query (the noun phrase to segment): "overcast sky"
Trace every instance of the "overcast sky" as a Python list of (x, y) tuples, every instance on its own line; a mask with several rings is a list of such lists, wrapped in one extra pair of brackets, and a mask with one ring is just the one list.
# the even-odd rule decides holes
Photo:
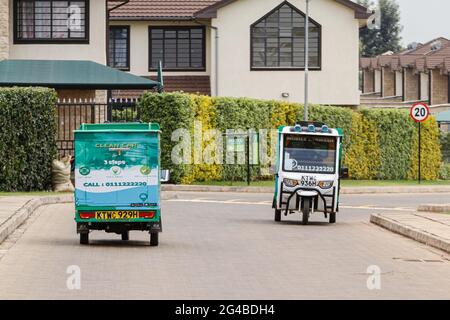
[(402, 36), (403, 38), (403, 44), (406, 45), (414, 41), (423, 43), (440, 36), (450, 38), (450, 0), (397, 0), (400, 6), (402, 18), (402, 23), (404, 27)]

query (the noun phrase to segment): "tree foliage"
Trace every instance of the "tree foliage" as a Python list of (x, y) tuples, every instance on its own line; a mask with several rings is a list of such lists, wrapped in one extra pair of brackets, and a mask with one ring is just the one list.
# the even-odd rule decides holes
[(403, 29), (401, 22), (400, 8), (396, 0), (379, 0), (377, 6), (373, 0), (358, 0), (358, 3), (369, 8), (374, 8), (381, 13), (381, 20), (378, 28), (367, 27), (360, 32), (361, 57), (373, 57), (390, 51), (397, 52), (402, 49), (401, 42), (401, 33)]

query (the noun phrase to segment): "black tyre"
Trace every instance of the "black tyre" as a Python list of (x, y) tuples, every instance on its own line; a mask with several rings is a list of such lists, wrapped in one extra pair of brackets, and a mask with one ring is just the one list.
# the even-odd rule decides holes
[(150, 246), (158, 246), (159, 244), (159, 233), (151, 233), (150, 236)]
[(83, 245), (88, 245), (89, 243), (89, 233), (87, 232), (82, 232), (84, 233), (80, 233), (80, 244)]
[(121, 237), (123, 241), (128, 241), (129, 239), (129, 231), (123, 233), (122, 232)]
[(329, 219), (329, 223), (332, 224), (336, 223), (336, 213), (330, 213)]
[(302, 223), (303, 225), (307, 225), (309, 221), (310, 210), (311, 204), (311, 200), (309, 199), (305, 199), (303, 200), (302, 217)]
[(281, 210), (277, 210), (276, 208), (275, 213), (275, 220), (276, 222), (280, 222), (281, 220)]

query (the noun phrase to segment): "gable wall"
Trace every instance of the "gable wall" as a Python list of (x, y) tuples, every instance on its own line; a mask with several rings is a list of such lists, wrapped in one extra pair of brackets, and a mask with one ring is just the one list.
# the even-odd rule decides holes
[[(240, 0), (222, 8), (218, 12), (217, 18), (212, 20), (212, 24), (219, 28), (219, 96), (247, 96), (265, 99), (282, 99), (282, 93), (289, 93), (289, 100), (302, 102), (304, 98), (304, 71), (250, 71), (250, 26), (284, 1), (276, 0)], [(331, 0), (315, 0), (310, 3), (310, 14), (313, 19), (322, 25), (322, 71), (310, 71), (310, 103), (344, 105), (359, 105), (359, 85), (358, 81), (359, 57), (359, 22), (354, 17), (354, 11)], [(305, 0), (292, 0), (290, 3), (305, 13)], [(211, 73), (214, 77), (214, 66)]]

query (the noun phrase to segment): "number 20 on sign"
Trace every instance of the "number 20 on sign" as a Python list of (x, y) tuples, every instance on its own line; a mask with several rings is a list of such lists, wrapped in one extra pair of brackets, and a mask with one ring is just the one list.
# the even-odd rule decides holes
[(411, 117), (414, 121), (419, 123), (422, 122), (426, 121), (430, 115), (430, 109), (427, 104), (423, 103), (416, 103), (411, 107), (410, 112)]
[(418, 124), (418, 175), (418, 179), (419, 185), (421, 182), (421, 147), (421, 123), (426, 121), (429, 118), (430, 114), (430, 109), (427, 104), (423, 103), (416, 103), (411, 107), (410, 111), (410, 115), (413, 120)]

